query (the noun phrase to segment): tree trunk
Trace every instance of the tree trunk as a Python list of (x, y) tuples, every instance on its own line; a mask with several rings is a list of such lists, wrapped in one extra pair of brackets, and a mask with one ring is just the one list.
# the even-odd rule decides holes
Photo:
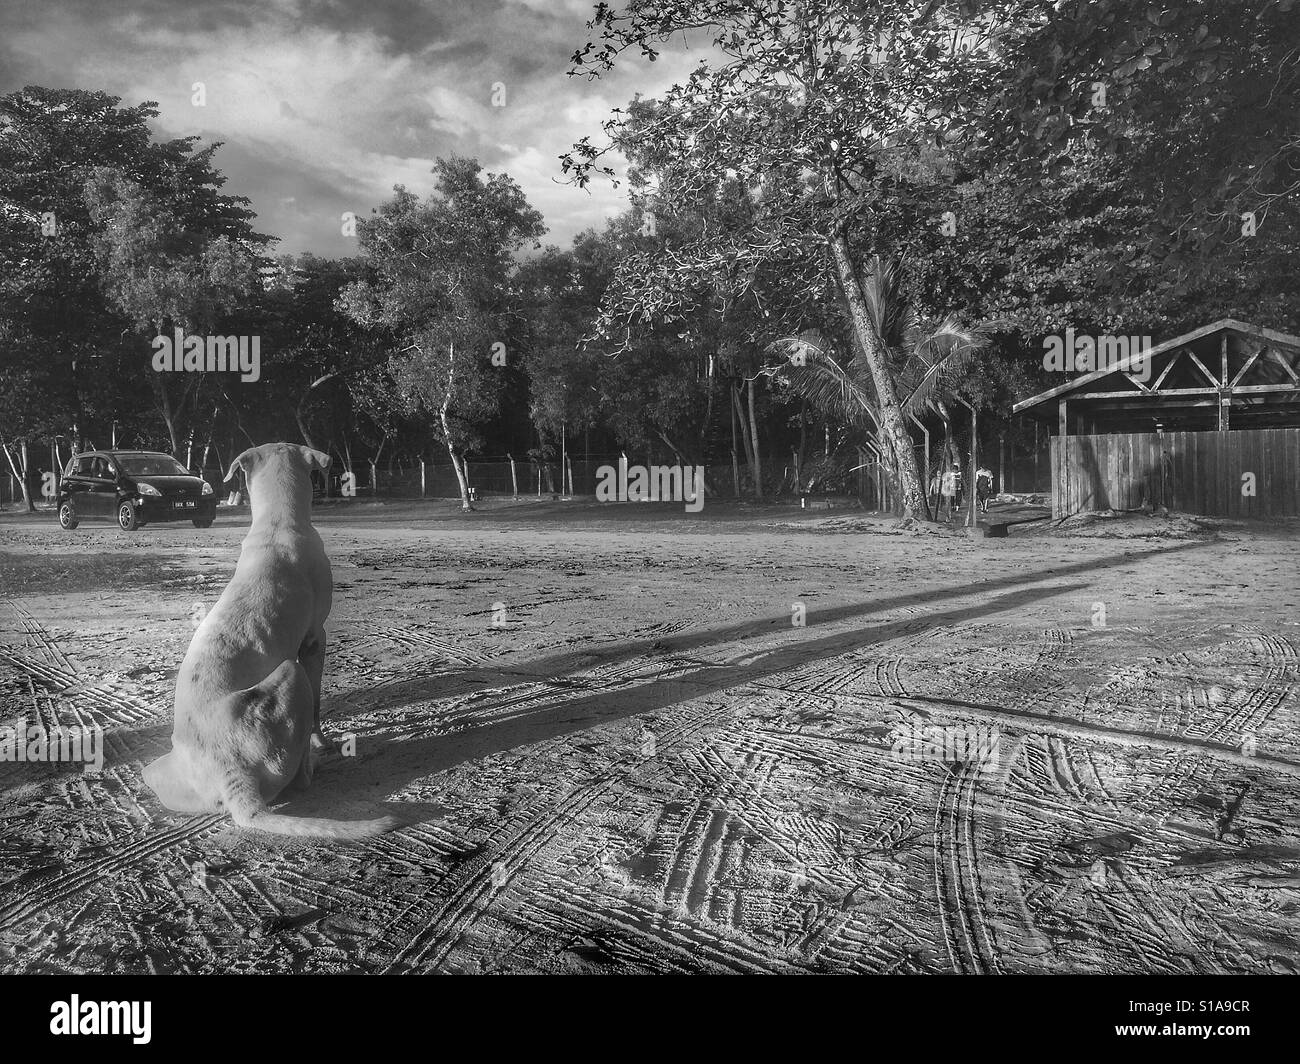
[(462, 511), (470, 511), (474, 509), (470, 503), (466, 475), (460, 458), (457, 453), (455, 448), (450, 439), (445, 413), (443, 417), (444, 434), (446, 438), (446, 448), (456, 475), (460, 492)]
[(741, 427), (740, 436), (746, 459), (747, 465), (753, 478), (755, 471), (755, 464), (750, 435), (746, 426), (744, 410), (740, 398), (740, 387), (734, 383), (731, 386), (731, 394), (733, 406), (733, 416), (739, 419)]
[(454, 342), (449, 345), (449, 367), (447, 383), (439, 413), (445, 444), (459, 485), (462, 511), (469, 511), (473, 509), (469, 500), (467, 479), (455, 447), (448, 414), (454, 387), (455, 360)]
[(204, 445), (200, 465), (200, 473), (206, 470), (209, 455), (212, 449), (216, 423), (220, 408), (218, 403), (214, 408), (208, 431)]
[[(943, 502), (942, 486), (944, 476), (950, 472), (957, 457), (957, 451), (950, 421), (945, 413), (943, 418), (944, 430), (944, 436), (938, 474), (939, 478), (940, 493), (937, 499), (936, 512), (936, 519)], [(952, 513), (948, 512), (947, 519), (951, 519)]]
[(762, 500), (763, 496), (762, 477), (762, 464), (760, 447), (755, 414), (755, 399), (754, 395), (755, 379), (750, 379), (748, 383), (748, 423), (750, 432), (752, 436), (752, 448), (754, 460), (753, 468), (754, 472), (755, 498)]
[[(306, 445), (314, 449), (318, 449), (316, 445), (312, 440), (305, 423), (304, 408), (314, 394), (316, 389), (339, 375), (337, 371), (324, 374), (310, 383), (307, 389), (300, 398), (295, 410), (295, 420)], [(351, 469), (349, 453), (349, 462), (348, 469)]]
[(165, 373), (155, 374), (160, 395), (160, 403), (161, 411), (169, 436), (169, 453), (175, 458), (179, 448), (176, 413), (172, 405), (165, 381)]
[[(178, 427), (180, 408), (184, 403), (185, 396), (182, 392), (181, 404), (174, 406), (167, 385), (168, 373), (153, 373), (159, 396), (159, 409), (163, 417), (168, 432), (170, 453), (173, 457), (177, 457), (179, 446)], [(156, 335), (164, 335), (165, 328), (172, 319), (165, 317), (147, 323), (154, 326)], [(180, 352), (174, 352), (175, 357), (179, 358)]]
[(978, 523), (977, 488), (978, 452), (978, 417), (976, 408), (971, 405), (971, 451), (970, 474), (968, 482), (968, 510), (967, 527), (976, 527)]
[(713, 371), (713, 356), (709, 356), (706, 390), (706, 410), (700, 432), (697, 452), (700, 456), (701, 463), (707, 467), (710, 461), (709, 436), (714, 404), (714, 391), (715, 381)]
[(310, 448), (318, 450), (305, 424), (301, 404), (295, 408), (295, 419), (301, 435), (306, 445)]
[(663, 429), (656, 427), (655, 432), (659, 437), (673, 453), (677, 465), (688, 464), (696, 464), (691, 460), (690, 456), (685, 455), (682, 451), (664, 431)]
[(25, 459), (20, 470), (7, 444), (0, 443), (14, 477), (19, 483), (23, 499), (29, 513), (36, 511), (27, 480), (27, 471)]
[(557, 494), (555, 487), (554, 477), (551, 464), (548, 458), (539, 459), (539, 463), (545, 485), (546, 493), (553, 495)]
[[(880, 428), (873, 435), (877, 453), (877, 479), (881, 487), (882, 509), (884, 508), (884, 500), (888, 498), (890, 509), (897, 513), (897, 501), (901, 494), (899, 487), (897, 470), (898, 464), (889, 439)], [(929, 507), (923, 494), (924, 509), (926, 520), (930, 518)]]
[(796, 463), (796, 468), (801, 471), (805, 462), (807, 431), (807, 399), (801, 399), (799, 419), (800, 432)]
[(842, 229), (834, 235), (830, 244), (838, 279), (847, 307), (852, 328), (869, 367), (877, 395), (882, 428), (888, 439), (896, 459), (904, 516), (925, 521), (928, 515), (910, 435), (906, 427), (883, 343), (876, 333), (853, 265), (845, 233)]
[(35, 512), (34, 501), (32, 497), (28, 480), (31, 470), (31, 466), (28, 448), (28, 441), (24, 438), (21, 442), (21, 463), (24, 482), (24, 494), (28, 501), (29, 507), (29, 512)]
[(456, 450), (450, 426), (448, 414), (454, 389), (455, 360), (454, 341), (449, 346), (448, 378), (439, 412), (445, 443), (460, 488), (462, 511), (470, 511), (474, 509), (470, 504), (466, 474)]

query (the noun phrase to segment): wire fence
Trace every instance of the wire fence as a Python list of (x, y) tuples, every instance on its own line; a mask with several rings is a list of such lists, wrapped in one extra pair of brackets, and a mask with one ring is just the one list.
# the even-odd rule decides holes
[[(650, 463), (619, 454), (548, 460), (475, 458), (465, 462), (467, 486), (475, 497), (509, 497), (594, 496), (602, 479), (619, 477), (620, 463), (630, 470)], [(367, 467), (353, 470), (357, 494), (394, 497), (454, 498), (460, 495), (458, 479), (449, 463), (426, 462), (394, 470)], [(704, 467), (707, 495), (723, 498), (750, 497), (753, 493), (752, 477), (742, 459), (733, 464), (729, 458), (725, 464)], [(806, 478), (801, 483), (797, 461), (791, 456), (782, 466), (769, 463), (764, 478), (764, 492), (771, 495), (796, 494), (808, 490)], [(868, 462), (856, 476), (857, 494), (886, 508), (889, 502), (887, 485), (877, 462)]]
[[(467, 481), (474, 497), (509, 497), (594, 496), (603, 470), (617, 473), (622, 461), (632, 466), (648, 464), (647, 460), (619, 453), (572, 456), (550, 460), (488, 456), (469, 459), (465, 464)], [(400, 498), (459, 498), (461, 488), (450, 462), (408, 461), (389, 464), (358, 463), (351, 471), (332, 467), (328, 494)], [(895, 502), (888, 478), (878, 458), (860, 451), (850, 482), (841, 489), (857, 495), (869, 510), (891, 510)], [(766, 460), (763, 489), (766, 496), (817, 494), (825, 490), (808, 476), (812, 461), (801, 467), (798, 458), (791, 453), (782, 460)], [(706, 493), (713, 498), (753, 497), (752, 476), (742, 456), (733, 463), (730, 454), (723, 461), (705, 467)], [(1032, 457), (1015, 456), (1006, 466), (1005, 490), (1034, 490), (1050, 483), (1050, 464)], [(18, 480), (6, 472), (0, 476), (0, 503), (19, 503), (23, 497)], [(214, 466), (201, 473), (222, 499), (230, 493), (230, 486), (223, 483), (224, 470)], [(28, 486), (38, 504), (52, 501), (42, 496), (46, 470), (33, 467)]]
[[(470, 459), (464, 463), (467, 485), (472, 498), (515, 497), (595, 496), (602, 478), (618, 477), (621, 463), (630, 470), (641, 463), (619, 453), (542, 461), (531, 459), (487, 458)], [(352, 470), (331, 469), (329, 485), (317, 484), (317, 490), (332, 496), (354, 495), (381, 498), (420, 498), (451, 499), (460, 497), (460, 484), (450, 462), (417, 461), (390, 465), (357, 464)], [(753, 497), (752, 477), (743, 459), (704, 468), (706, 495), (717, 498)], [(792, 454), (782, 466), (769, 462), (764, 477), (764, 494), (771, 496), (811, 494), (818, 490), (799, 469), (799, 462)], [(878, 461), (865, 461), (855, 472), (856, 493), (870, 509), (888, 510), (893, 500)], [(56, 490), (59, 476), (49, 480), (44, 469), (34, 468), (29, 479), (29, 491), (38, 505), (53, 503), (43, 490), (47, 482)], [(18, 503), (23, 499), (20, 484), (12, 475), (0, 476), (0, 503)], [(220, 498), (227, 498), (235, 487), (223, 481), (225, 471), (214, 466), (201, 472)]]

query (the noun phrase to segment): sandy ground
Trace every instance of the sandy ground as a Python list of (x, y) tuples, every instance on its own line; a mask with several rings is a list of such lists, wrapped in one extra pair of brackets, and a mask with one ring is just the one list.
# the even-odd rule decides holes
[(791, 509), (607, 507), (575, 502), (494, 508), (463, 518), (446, 505), (327, 505), (317, 515), (337, 581), (326, 674), (325, 731), (352, 752), (323, 766), (310, 793), (283, 811), (354, 817), (388, 810), (405, 826), (372, 842), (342, 847), (238, 831), (225, 817), (169, 814), (141, 782), (141, 767), (168, 747), (175, 672), (190, 638), (196, 605), (213, 602), (231, 573), (247, 518), (224, 514), (211, 530), (156, 525), (130, 535), (103, 525), (61, 533), (51, 519), (0, 515), (0, 722), (101, 725), (107, 737), (104, 770), (0, 761), (0, 970), (27, 972), (581, 971), (848, 972), (1300, 972), (1300, 619), (1295, 524), (1260, 527), (1139, 518), (1019, 526), (1007, 540), (893, 531), (889, 522)]

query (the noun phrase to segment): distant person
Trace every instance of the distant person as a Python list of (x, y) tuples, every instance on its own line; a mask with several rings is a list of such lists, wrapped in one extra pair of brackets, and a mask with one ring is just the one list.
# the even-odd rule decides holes
[(978, 505), (981, 512), (987, 514), (989, 501), (994, 494), (993, 487), (993, 472), (986, 468), (979, 468), (976, 473), (976, 496)]
[(951, 520), (956, 511), (961, 487), (961, 474), (959, 464), (954, 462), (951, 469), (943, 473), (941, 484), (941, 491), (947, 519)]

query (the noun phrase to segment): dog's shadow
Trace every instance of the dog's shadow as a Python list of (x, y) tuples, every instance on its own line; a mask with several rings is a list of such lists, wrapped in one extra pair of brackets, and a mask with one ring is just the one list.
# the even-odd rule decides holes
[(347, 794), (333, 785), (336, 781), (330, 778), (330, 765), (318, 770), (326, 775), (326, 779), (319, 776), (307, 792), (290, 792), (283, 795), (274, 803), (276, 812), (292, 817), (309, 818), (317, 817), (346, 822), (367, 820), (390, 815), (396, 822), (398, 829), (431, 822), (443, 821), (451, 811), (449, 807), (437, 803), (406, 799), (400, 800), (372, 800)]
[[(395, 735), (356, 735), (356, 756), (335, 756), (321, 764), (310, 791), (283, 812), (345, 819), (361, 812), (372, 817), (381, 809), (409, 825), (438, 817), (431, 804), (388, 798), (409, 786), (470, 762), (530, 747), (544, 741), (659, 712), (686, 701), (705, 699), (702, 709), (706, 714), (712, 703), (720, 715), (729, 711), (712, 697), (730, 688), (764, 681), (796, 668), (904, 637), (914, 639), (933, 627), (957, 624), (992, 614), (1022, 610), (1040, 601), (1083, 590), (1085, 583), (1060, 583), (1050, 586), (1020, 589), (974, 605), (939, 610), (926, 617), (914, 616), (769, 647), (726, 665), (698, 660), (689, 670), (637, 685), (580, 689), (557, 687), (554, 696), (441, 734), (410, 738)], [(345, 725), (350, 696), (344, 691), (332, 704), (344, 714), (325, 723), (327, 732)], [(626, 763), (630, 773), (639, 762), (637, 736), (627, 738)]]
[[(349, 757), (336, 750), (321, 757), (315, 767), (311, 784), (305, 787), (300, 784), (292, 784), (271, 803), (277, 813), (298, 818), (321, 818), (346, 822), (363, 821), (388, 816), (395, 820), (398, 828), (445, 819), (451, 809), (439, 803), (408, 799), (375, 798), (375, 789), (364, 781), (364, 774), (356, 777), (346, 770), (360, 768), (359, 761), (373, 761), (373, 756), (366, 758)], [(341, 780), (350, 780), (351, 786), (340, 786)], [(378, 789), (391, 792), (387, 786), (380, 784)]]

